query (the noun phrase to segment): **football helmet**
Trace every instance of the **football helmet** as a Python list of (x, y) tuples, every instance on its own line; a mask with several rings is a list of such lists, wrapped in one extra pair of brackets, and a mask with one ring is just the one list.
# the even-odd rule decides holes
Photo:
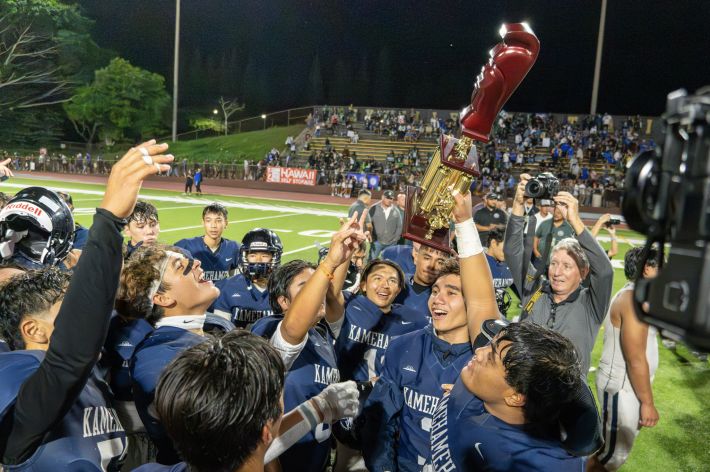
[(64, 201), (57, 193), (42, 187), (28, 187), (18, 192), (0, 212), (0, 258), (5, 259), (13, 259), (40, 266), (57, 265), (63, 260), (72, 248), (75, 228), (72, 212)]
[[(267, 278), (280, 264), (283, 251), (283, 245), (278, 235), (272, 230), (261, 228), (255, 228), (244, 235), (240, 249), (240, 259), (239, 264), (241, 272), (249, 281), (258, 279)], [(264, 262), (250, 263), (247, 255), (251, 252), (268, 252), (272, 254), (272, 258), (271, 262)]]

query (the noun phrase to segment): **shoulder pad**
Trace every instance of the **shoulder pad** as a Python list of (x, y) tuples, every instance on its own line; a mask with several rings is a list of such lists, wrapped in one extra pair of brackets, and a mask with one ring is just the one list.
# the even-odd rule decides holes
[(44, 353), (40, 351), (13, 351), (0, 354), (0, 418), (4, 417), (5, 413), (13, 406), (20, 388), (30, 375), (36, 371), (44, 357)]

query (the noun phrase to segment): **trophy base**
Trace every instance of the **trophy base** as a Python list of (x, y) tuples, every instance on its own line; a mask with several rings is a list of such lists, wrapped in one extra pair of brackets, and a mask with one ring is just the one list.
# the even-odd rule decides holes
[(406, 239), (413, 241), (449, 254), (456, 254), (451, 244), (450, 230), (448, 227), (431, 230), (427, 217), (418, 213), (418, 200), (421, 189), (413, 186), (407, 186), (406, 191), (407, 196), (405, 212), (405, 226), (402, 236)]

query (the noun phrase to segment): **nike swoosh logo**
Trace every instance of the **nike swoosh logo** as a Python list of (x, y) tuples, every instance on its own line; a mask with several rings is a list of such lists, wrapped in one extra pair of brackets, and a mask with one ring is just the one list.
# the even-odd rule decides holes
[(405, 325), (412, 324), (413, 322), (402, 321), (401, 324)]
[(232, 260), (232, 258), (226, 258), (225, 261), (228, 262)]
[(479, 447), (482, 443), (478, 442), (476, 443), (475, 444), (475, 448), (478, 453), (480, 456), (482, 460), (486, 460), (485, 459)]

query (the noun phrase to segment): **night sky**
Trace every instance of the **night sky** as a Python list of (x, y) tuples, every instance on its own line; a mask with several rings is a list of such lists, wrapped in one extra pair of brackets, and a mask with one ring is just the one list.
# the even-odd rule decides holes
[[(271, 111), (313, 103), (313, 70), (319, 66), (323, 81), (323, 99), (331, 103), (382, 106), (406, 106), (457, 109), (467, 104), (475, 77), (487, 58), (487, 50), (499, 40), (498, 31), (501, 22), (528, 21), (542, 43), (538, 62), (505, 108), (514, 111), (584, 113), (589, 112), (601, 0), (468, 1), (340, 0), (305, 1), (301, 0), (182, 0), (180, 104), (210, 106), (219, 95), (237, 96), (255, 110)], [(710, 83), (710, 0), (609, 0), (608, 7), (598, 110), (609, 113), (658, 115), (664, 110), (666, 93), (681, 87), (693, 90)], [(80, 0), (86, 15), (95, 21), (94, 39), (103, 47), (111, 49), (134, 64), (164, 75), (171, 85), (173, 52), (174, 0)]]

